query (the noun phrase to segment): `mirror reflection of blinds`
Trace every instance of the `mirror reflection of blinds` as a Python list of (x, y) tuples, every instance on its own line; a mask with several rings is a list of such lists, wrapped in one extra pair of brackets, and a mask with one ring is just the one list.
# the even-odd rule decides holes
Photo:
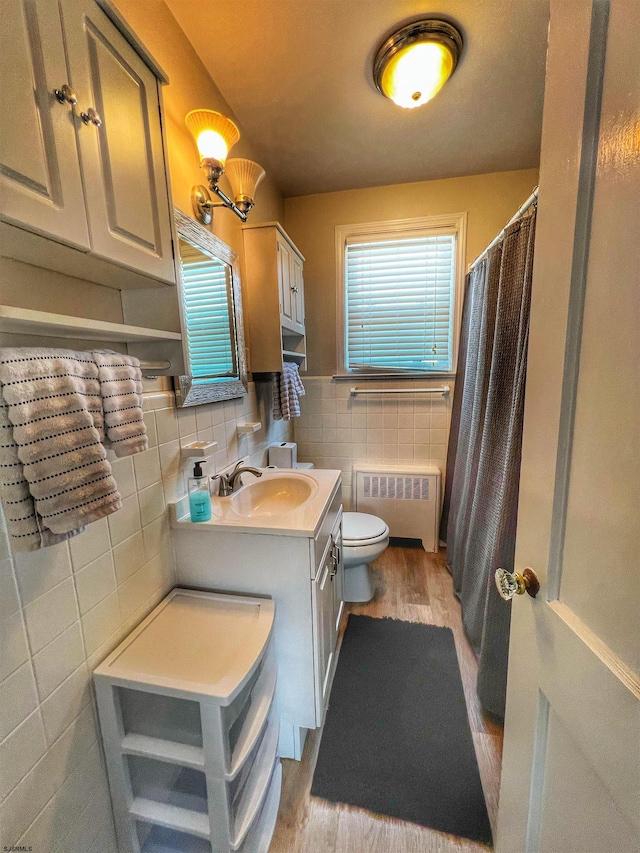
[(363, 241), (361, 237), (348, 239), (345, 251), (346, 319), (346, 343), (348, 367), (353, 370), (373, 368), (403, 371), (451, 371), (455, 269), (455, 234), (438, 234)]
[(227, 266), (216, 259), (210, 258), (199, 252), (187, 253), (181, 248), (181, 261), (184, 298), (185, 322), (191, 373), (194, 383), (210, 377), (236, 375), (235, 355), (232, 346), (232, 309)]

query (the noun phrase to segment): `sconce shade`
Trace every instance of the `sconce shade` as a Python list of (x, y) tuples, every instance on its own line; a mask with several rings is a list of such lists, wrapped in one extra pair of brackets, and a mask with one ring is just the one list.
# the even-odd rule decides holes
[(226, 165), (226, 173), (231, 185), (234, 197), (237, 204), (245, 202), (249, 202), (253, 205), (256, 190), (259, 184), (265, 176), (265, 170), (257, 163), (248, 159), (240, 158), (229, 159)]
[(236, 125), (229, 119), (221, 113), (210, 110), (195, 110), (188, 113), (185, 120), (188, 129), (195, 139), (200, 155), (201, 161), (216, 161), (223, 168), (229, 151), (238, 141), (240, 137), (240, 133)]
[(403, 108), (414, 108), (420, 106), (433, 98), (455, 70), (462, 47), (462, 36), (454, 26), (444, 21), (434, 20), (421, 20), (403, 27), (386, 40), (377, 53), (374, 63), (374, 81), (379, 91)]

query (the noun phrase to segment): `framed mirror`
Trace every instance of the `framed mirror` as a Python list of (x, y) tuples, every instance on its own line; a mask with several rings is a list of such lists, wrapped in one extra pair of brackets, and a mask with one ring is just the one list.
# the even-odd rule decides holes
[(237, 398), (246, 395), (247, 375), (239, 266), (236, 252), (205, 228), (176, 208), (175, 215), (179, 248), (179, 266), (178, 287), (183, 343), (185, 374), (174, 378), (177, 405), (184, 407)]

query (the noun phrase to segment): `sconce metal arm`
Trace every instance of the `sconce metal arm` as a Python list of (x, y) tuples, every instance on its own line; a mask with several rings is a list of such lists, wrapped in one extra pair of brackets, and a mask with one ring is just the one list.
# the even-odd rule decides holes
[(219, 188), (217, 184), (210, 184), (210, 189), (221, 199), (222, 205), (211, 203), (211, 207), (223, 206), (233, 211), (243, 222), (247, 222), (247, 214), (240, 210), (234, 202)]

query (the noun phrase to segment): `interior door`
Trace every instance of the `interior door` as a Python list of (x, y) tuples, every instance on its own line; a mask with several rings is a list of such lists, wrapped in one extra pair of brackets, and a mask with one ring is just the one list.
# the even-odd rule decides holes
[[(165, 169), (160, 121), (158, 81), (155, 76), (93, 0), (61, 0), (71, 79), (78, 98), (78, 115), (77, 122), (92, 247), (96, 254), (122, 265), (167, 282), (175, 283), (168, 188)], [(81, 119), (82, 113), (88, 117), (87, 124)]]
[(640, 36), (640, 4), (635, 0), (595, 0), (578, 4), (552, 0), (542, 145), (539, 206), (533, 286), (516, 559), (516, 570), (532, 567), (542, 586), (535, 599), (523, 594), (513, 602), (503, 769), (497, 844), (498, 853), (636, 853), (640, 848), (640, 603), (638, 578), (640, 530), (640, 66), (636, 57)]
[[(85, 250), (90, 247), (73, 111), (73, 91), (65, 89), (67, 101), (61, 90), (69, 84), (59, 9), (51, 0), (3, 0), (0, 33), (0, 114), (2, 118), (2, 132), (0, 136), (0, 210), (2, 218)], [(55, 89), (61, 93), (62, 103), (54, 94)]]

